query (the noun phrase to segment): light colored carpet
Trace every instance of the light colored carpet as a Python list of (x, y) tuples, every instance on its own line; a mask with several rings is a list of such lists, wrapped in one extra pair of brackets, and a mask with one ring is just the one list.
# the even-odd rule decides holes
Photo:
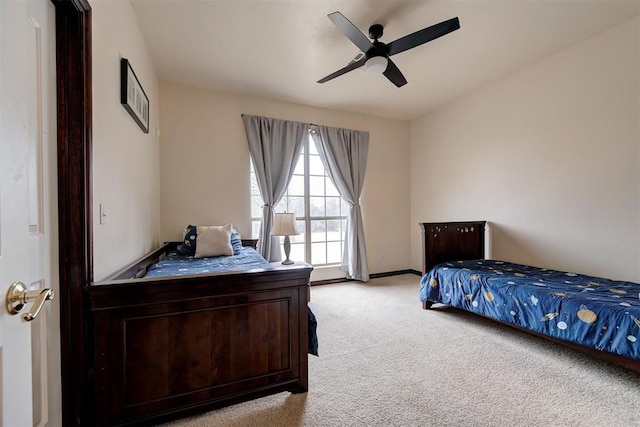
[(571, 426), (640, 426), (640, 375), (480, 317), (443, 307), (428, 311), (422, 310), (418, 297), (418, 275), (403, 275), (371, 280), (365, 284), (356, 282), (312, 287), (310, 304), (318, 320), (320, 358), (309, 356), (309, 393), (296, 395), (283, 393), (243, 403), (172, 423), (173, 427), (212, 426)]

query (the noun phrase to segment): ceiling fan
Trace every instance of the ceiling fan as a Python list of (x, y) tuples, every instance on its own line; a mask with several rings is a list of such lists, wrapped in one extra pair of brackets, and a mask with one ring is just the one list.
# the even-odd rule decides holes
[(352, 23), (339, 12), (333, 12), (327, 16), (362, 52), (345, 67), (321, 79), (316, 83), (324, 83), (348, 72), (361, 67), (371, 73), (383, 74), (399, 88), (408, 82), (390, 57), (445, 35), (460, 28), (459, 18), (453, 18), (423, 29), (386, 44), (379, 41), (383, 33), (383, 26), (379, 24), (374, 24), (369, 27), (369, 39)]

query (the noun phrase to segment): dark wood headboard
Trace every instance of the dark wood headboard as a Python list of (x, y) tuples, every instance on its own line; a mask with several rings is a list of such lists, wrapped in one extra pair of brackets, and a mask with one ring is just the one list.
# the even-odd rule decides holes
[(257, 247), (258, 239), (241, 239), (242, 243), (243, 246), (250, 247), (257, 249)]
[(485, 233), (486, 221), (474, 221), (470, 222), (449, 222), (419, 223), (422, 231), (422, 250), (423, 254), (422, 263), (422, 274), (426, 274), (432, 267), (442, 262), (475, 259), (483, 259), (485, 256)]

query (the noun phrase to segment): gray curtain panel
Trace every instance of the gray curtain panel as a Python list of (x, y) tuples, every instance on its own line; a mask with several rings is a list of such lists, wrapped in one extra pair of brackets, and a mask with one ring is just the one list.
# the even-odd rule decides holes
[(364, 230), (361, 212), (360, 197), (364, 180), (367, 159), (369, 136), (368, 132), (328, 127), (319, 125), (312, 127), (312, 136), (324, 166), (341, 196), (350, 206), (347, 221), (347, 225), (341, 269), (347, 272), (347, 278), (365, 282), (369, 280)]
[(309, 124), (264, 117), (247, 115), (242, 115), (250, 151), (259, 189), (264, 202), (260, 232), (258, 238), (258, 252), (269, 261), (281, 261), (281, 254), (278, 237), (270, 236), (273, 225), (275, 213), (274, 206), (280, 201), (284, 194), (293, 173), (303, 145), (304, 139), (308, 137)]

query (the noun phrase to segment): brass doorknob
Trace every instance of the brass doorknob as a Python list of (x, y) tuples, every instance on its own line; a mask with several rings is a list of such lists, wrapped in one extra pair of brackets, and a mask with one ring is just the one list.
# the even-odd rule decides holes
[(29, 291), (24, 283), (20, 282), (14, 282), (9, 288), (6, 299), (6, 305), (10, 314), (16, 314), (20, 312), (28, 302), (35, 301), (30, 311), (22, 315), (21, 319), (25, 322), (34, 320), (41, 310), (45, 302), (54, 298), (54, 293), (51, 288)]

